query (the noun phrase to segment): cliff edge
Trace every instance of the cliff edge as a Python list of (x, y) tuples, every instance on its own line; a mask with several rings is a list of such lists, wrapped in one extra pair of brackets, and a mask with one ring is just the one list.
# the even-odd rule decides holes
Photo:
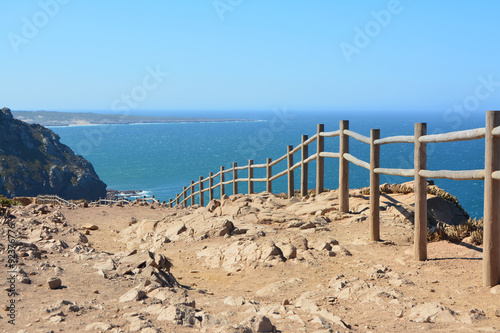
[(52, 131), (42, 126), (35, 124), (30, 124), (14, 119), (9, 108), (2, 108), (0, 112), (0, 194), (8, 197), (23, 196), (36, 196), (42, 194), (55, 194), (67, 199), (80, 199), (95, 200), (106, 195), (106, 184), (100, 180), (91, 163), (81, 156), (76, 154), (67, 146), (61, 143), (59, 136)]

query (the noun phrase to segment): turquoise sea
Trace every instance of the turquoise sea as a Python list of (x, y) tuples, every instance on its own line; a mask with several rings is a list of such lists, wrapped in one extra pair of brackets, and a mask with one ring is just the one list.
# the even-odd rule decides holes
[[(265, 163), (267, 157), (275, 159), (285, 154), (287, 145), (298, 145), (301, 141), (301, 135), (315, 135), (318, 123), (324, 123), (326, 132), (339, 129), (339, 120), (350, 120), (350, 130), (369, 136), (370, 128), (380, 128), (382, 137), (413, 134), (415, 122), (426, 122), (428, 134), (440, 133), (465, 129), (484, 127), (485, 112), (462, 113), (442, 112), (413, 113), (365, 112), (318, 112), (312, 113), (288, 111), (281, 109), (270, 112), (162, 112), (134, 113), (138, 115), (227, 118), (252, 119), (244, 122), (112, 125), (61, 127), (50, 127), (61, 137), (61, 141), (90, 161), (100, 177), (110, 188), (120, 190), (140, 190), (161, 200), (167, 201), (181, 191), (183, 186), (188, 186), (191, 180), (197, 181), (200, 176), (207, 177), (210, 172), (218, 172), (221, 165), (229, 169), (234, 161), (241, 165), (248, 164), (248, 159), (253, 159), (255, 164)], [(480, 140), (447, 143), (428, 144), (428, 170), (448, 169), (453, 170), (484, 169), (484, 139)], [(472, 217), (481, 217), (483, 213), (483, 181), (458, 181), (435, 179), (435, 184), (458, 197), (459, 201)], [(381, 167), (413, 168), (413, 144), (393, 144), (381, 146)], [(369, 186), (369, 172), (350, 163), (350, 189)], [(325, 170), (325, 187), (331, 189), (338, 188), (338, 159), (326, 159)], [(350, 153), (359, 158), (369, 162), (369, 146), (350, 138)], [(325, 150), (338, 153), (338, 138), (325, 138)], [(286, 192), (286, 176), (273, 182), (273, 192)], [(381, 183), (397, 183), (412, 180), (404, 177), (381, 176)], [(315, 188), (314, 161), (310, 166), (310, 188)], [(285, 170), (285, 161), (274, 167), (273, 173)], [(255, 191), (264, 191), (264, 183), (255, 183)], [(257, 169), (254, 177), (264, 177), (264, 170)], [(297, 168), (295, 180), (299, 189), (300, 172)], [(240, 183), (240, 193), (245, 191), (247, 183)], [(310, 154), (314, 153), (315, 145), (310, 145)], [(232, 186), (227, 186), (226, 193), (231, 194)], [(239, 171), (244, 178), (246, 172)]]

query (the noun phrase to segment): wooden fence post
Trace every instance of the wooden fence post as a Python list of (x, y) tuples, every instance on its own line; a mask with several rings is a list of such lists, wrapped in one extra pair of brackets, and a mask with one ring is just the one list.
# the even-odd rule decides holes
[(238, 177), (238, 173), (236, 169), (237, 165), (237, 163), (235, 162), (233, 162), (233, 195), (239, 194), (238, 193), (238, 183), (236, 181)]
[(500, 111), (487, 111), (486, 115), (485, 154), (484, 204), (484, 224), (483, 247), (483, 286), (487, 287), (491, 287), (500, 283), (500, 181), (492, 178), (492, 172), (500, 170), (500, 137), (491, 135), (493, 128), (500, 126)]
[[(179, 205), (180, 201), (180, 195), (178, 194), (176, 194), (176, 205)], [(146, 202), (145, 195), (143, 201), (144, 202)]]
[(168, 204), (169, 208), (172, 208), (173, 201), (171, 200), (173, 199), (170, 199)]
[(302, 139), (301, 158), (301, 195), (302, 197), (307, 196), (308, 192), (308, 164), (303, 162), (308, 158), (308, 146), (304, 145), (304, 142), (308, 139), (308, 135), (302, 135)]
[(253, 164), (253, 160), (249, 160), (248, 165), (248, 194), (253, 194), (254, 192), (254, 187), (252, 179), (253, 179), (253, 174), (254, 174), (252, 166)]
[(339, 211), (345, 213), (349, 212), (349, 161), (344, 158), (344, 154), (349, 153), (349, 139), (348, 135), (343, 132), (349, 129), (349, 121), (345, 120), (340, 122), (340, 133), (339, 142), (340, 146), (339, 153), (340, 151), (339, 164)]
[(374, 144), (374, 141), (380, 138), (380, 129), (371, 129), (370, 144), (370, 241), (376, 241), (380, 240), (380, 236), (379, 205), (380, 199), (379, 174), (375, 173), (375, 169), (380, 167), (380, 146)]
[(319, 134), (324, 131), (324, 124), (317, 124), (317, 151), (316, 164), (317, 162), (316, 169), (316, 194), (318, 195), (324, 191), (324, 158), (319, 155), (324, 151), (324, 138)]
[(191, 181), (191, 206), (195, 205), (195, 198), (194, 191), (195, 193), (194, 185), (194, 181)]
[(287, 145), (287, 164), (288, 184), (288, 198), (292, 198), (294, 195), (294, 173), (291, 169), (293, 165), (293, 154), (289, 153), (293, 150), (293, 146), (289, 145), (288, 147)]
[(272, 159), (271, 158), (267, 158), (266, 161), (266, 191), (270, 193), (272, 193), (272, 182), (270, 179), (272, 176), (272, 168), (271, 163)]
[(209, 202), (213, 200), (213, 172), (210, 172), (209, 175)]
[(225, 166), (221, 166), (220, 169), (220, 184), (221, 182), (220, 189), (220, 198), (222, 201), (222, 198), (225, 194), (225, 185), (223, 184), (225, 180), (224, 167)]
[(186, 208), (187, 206), (187, 187), (184, 186), (183, 189), (183, 207)]
[(427, 259), (427, 182), (426, 177), (420, 176), (419, 171), (427, 169), (427, 158), (426, 143), (420, 143), (419, 138), (427, 134), (426, 123), (416, 123), (415, 128), (414, 151), (415, 151), (414, 160), (414, 179), (415, 204), (414, 227), (414, 256), (416, 260), (423, 261)]
[(199, 196), (199, 200), (200, 206), (204, 207), (204, 202), (203, 185), (203, 178), (201, 175), (199, 178), (199, 192), (200, 192)]

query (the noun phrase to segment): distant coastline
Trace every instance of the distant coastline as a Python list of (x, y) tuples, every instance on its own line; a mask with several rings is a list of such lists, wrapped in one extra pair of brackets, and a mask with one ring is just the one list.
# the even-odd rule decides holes
[(82, 126), (105, 125), (113, 125), (150, 124), (177, 123), (210, 122), (240, 122), (253, 121), (248, 119), (216, 118), (173, 117), (130, 116), (124, 115), (114, 115), (90, 113), (77, 113), (48, 111), (11, 111), (14, 117), (22, 121), (33, 124), (39, 124), (43, 126)]

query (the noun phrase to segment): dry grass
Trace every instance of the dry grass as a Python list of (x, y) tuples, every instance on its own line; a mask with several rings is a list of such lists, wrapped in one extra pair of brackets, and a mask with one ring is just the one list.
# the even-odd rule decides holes
[(483, 241), (483, 219), (473, 219), (469, 218), (465, 223), (458, 225), (454, 226), (446, 225), (442, 223), (438, 223), (432, 231), (428, 231), (428, 240), (430, 241), (447, 240), (454, 243), (458, 243), (462, 242), (465, 238), (470, 237), (470, 241), (469, 242), (475, 245), (482, 245)]

